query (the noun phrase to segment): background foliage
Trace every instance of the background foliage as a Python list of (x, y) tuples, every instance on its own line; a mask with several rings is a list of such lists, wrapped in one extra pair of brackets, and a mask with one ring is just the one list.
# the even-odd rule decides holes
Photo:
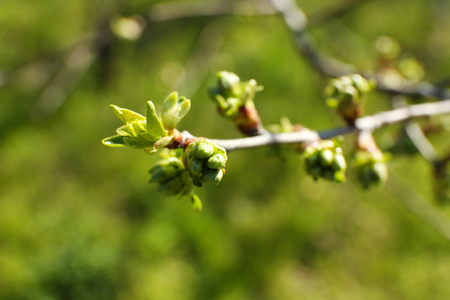
[[(319, 299), (448, 299), (450, 295), (450, 242), (405, 207), (411, 201), (432, 202), (432, 169), (416, 152), (398, 153), (390, 163), (391, 177), (386, 187), (364, 192), (357, 184), (353, 175), (342, 185), (313, 180), (305, 174), (298, 156), (276, 155), (276, 149), (257, 149), (230, 153), (226, 174), (220, 186), (206, 186), (197, 192), (205, 204), (201, 215), (191, 209), (189, 202), (162, 198), (154, 192), (154, 186), (147, 184), (148, 172), (156, 158), (134, 149), (107, 149), (99, 143), (120, 124), (107, 106), (111, 103), (144, 113), (146, 100), (152, 100), (158, 105), (173, 89), (192, 100), (192, 111), (178, 126), (196, 135), (217, 138), (239, 137), (239, 133), (224, 119), (220, 119), (205, 91), (214, 84), (215, 71), (226, 69), (239, 74), (243, 80), (254, 78), (266, 88), (255, 99), (264, 124), (276, 123), (283, 115), (310, 128), (324, 130), (343, 123), (324, 104), (322, 90), (326, 83), (297, 51), (288, 30), (279, 16), (192, 18), (162, 22), (149, 22), (140, 39), (134, 42), (106, 35), (110, 41), (84, 72), (63, 75), (49, 94), (42, 93), (68, 59), (68, 54), (80, 39), (98, 29), (107, 28), (112, 16), (141, 14), (145, 16), (155, 5), (168, 2), (147, 0), (117, 1), (2, 0), (0, 4), (0, 137), (0, 299)], [(436, 81), (448, 76), (450, 68), (450, 5), (447, 1), (401, 0), (357, 1), (355, 8), (344, 14), (320, 21), (320, 15), (344, 1), (296, 1), (305, 11), (314, 26), (310, 30), (320, 48), (333, 56), (368, 70), (375, 66), (374, 40), (380, 35), (390, 35), (398, 39), (405, 52), (413, 53), (425, 64), (427, 80)], [(376, 133), (381, 149), (390, 149), (402, 131), (398, 125)], [(369, 99), (368, 113), (389, 108), (389, 96), (376, 92)], [(448, 146), (446, 134), (430, 137), (440, 152)], [(251, 9), (255, 3), (236, 1), (241, 9)], [(352, 137), (348, 136), (345, 155), (351, 155)], [(448, 210), (440, 206), (440, 211), (448, 216)]]

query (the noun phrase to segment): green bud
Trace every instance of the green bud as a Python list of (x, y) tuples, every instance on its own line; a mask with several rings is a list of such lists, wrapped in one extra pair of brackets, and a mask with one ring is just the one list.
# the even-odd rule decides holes
[(335, 155), (334, 160), (332, 165), (333, 169), (337, 171), (346, 169), (347, 166), (345, 158), (342, 154), (338, 153), (336, 154)]
[(320, 152), (316, 151), (315, 152), (307, 156), (305, 156), (305, 160), (307, 165), (309, 166), (313, 166), (317, 164), (319, 160), (319, 153)]
[(202, 187), (203, 185), (203, 181), (201, 177), (191, 176), (193, 184), (198, 187)]
[(318, 146), (317, 145), (317, 149), (321, 150), (327, 148), (335, 148), (336, 146), (335, 140), (322, 140)]
[(384, 183), (388, 178), (388, 171), (385, 160), (386, 160), (385, 156), (380, 152), (369, 152), (364, 150), (360, 150), (356, 155), (355, 162), (357, 169), (358, 174), (358, 178), (360, 182), (364, 188), (368, 188), (373, 185)]
[(353, 86), (349, 85), (347, 86), (345, 86), (341, 92), (342, 92), (342, 99), (343, 101), (348, 100), (353, 100), (358, 98), (359, 96), (358, 90)]
[(317, 150), (316, 145), (318, 145), (314, 143), (309, 145), (308, 145), (305, 150), (304, 153), (304, 157), (306, 158), (317, 152)]
[(351, 75), (344, 76), (331, 80), (329, 85), (325, 89), (326, 102), (330, 106), (338, 108), (338, 111), (347, 123), (353, 125), (355, 119), (359, 117), (362, 113), (364, 101), (368, 92), (374, 87), (367, 79), (358, 74), (353, 74)]
[(326, 168), (327, 169), (322, 169), (321, 176), (326, 179), (331, 181), (335, 181), (335, 172), (333, 170)]
[(205, 159), (213, 155), (214, 151), (215, 150), (213, 145), (208, 142), (204, 141), (201, 141), (197, 146), (195, 150), (195, 156), (200, 159)]
[(165, 165), (157, 165), (155, 166), (150, 170), (151, 176), (150, 182), (162, 182), (177, 175), (177, 173), (181, 170), (180, 166), (172, 164), (169, 164)]
[(324, 92), (325, 96), (329, 98), (333, 98), (337, 96), (339, 91), (342, 86), (341, 82), (337, 80), (332, 80), (329, 85), (325, 88)]
[(192, 188), (192, 183), (181, 159), (180, 155), (181, 155), (180, 151), (164, 149), (167, 151), (161, 151), (160, 153), (164, 160), (159, 161), (150, 171), (151, 177), (149, 182), (159, 184), (157, 191), (169, 196), (184, 195), (189, 194)]
[(227, 159), (226, 150), (220, 146), (216, 145), (205, 138), (195, 138), (184, 151), (184, 161), (187, 167), (194, 185), (201, 187), (205, 181), (213, 182), (217, 184), (220, 182), (224, 174), (224, 169)]
[(203, 178), (207, 181), (212, 182), (216, 184), (219, 184), (223, 177), (224, 173), (222, 169), (212, 169), (206, 168), (203, 174)]
[(191, 173), (196, 176), (200, 175), (203, 169), (203, 160), (196, 158), (191, 158), (193, 159), (188, 160), (188, 168), (190, 172)]
[(366, 93), (370, 91), (370, 86), (368, 82), (365, 78), (358, 74), (354, 74), (350, 76), (356, 89), (362, 94)]
[(322, 170), (320, 166), (315, 166), (317, 167), (314, 167), (310, 169), (309, 168), (309, 173), (310, 173), (316, 181), (318, 178), (321, 174)]
[(350, 76), (343, 76), (336, 79), (339, 80), (341, 82), (343, 87), (352, 85), (353, 84), (352, 80)]
[(374, 163), (373, 167), (374, 175), (375, 173), (377, 177), (380, 182), (384, 182), (387, 180), (388, 176), (388, 170), (386, 164), (382, 162), (376, 162), (378, 163)]
[(332, 140), (321, 140), (313, 143), (306, 147), (304, 155), (304, 159), (306, 170), (316, 181), (319, 177), (336, 182), (343, 182), (345, 179), (345, 172), (347, 165), (341, 149), (338, 145), (342, 144), (341, 140), (334, 139)]
[(191, 196), (191, 200), (192, 206), (194, 210), (200, 212), (202, 209), (202, 203), (200, 199), (196, 194), (192, 194)]
[(332, 151), (328, 149), (324, 149), (324, 150), (320, 152), (320, 156), (319, 157), (320, 161), (323, 166), (331, 166), (333, 162), (334, 158), (334, 155)]
[(240, 94), (240, 78), (235, 74), (231, 72), (223, 71), (217, 73), (218, 80), (218, 84), (221, 89), (230, 96), (235, 94), (235, 96)]
[(342, 170), (338, 172), (335, 172), (334, 175), (334, 181), (340, 183), (341, 183), (345, 182), (346, 178), (345, 176), (345, 172), (346, 171)]
[(163, 182), (158, 188), (157, 191), (164, 194), (168, 196), (173, 196), (178, 194), (183, 191), (186, 187), (187, 183), (186, 179), (182, 176), (177, 176)]
[(207, 161), (207, 167), (211, 169), (219, 169), (224, 167), (226, 163), (226, 158), (221, 154), (213, 154)]

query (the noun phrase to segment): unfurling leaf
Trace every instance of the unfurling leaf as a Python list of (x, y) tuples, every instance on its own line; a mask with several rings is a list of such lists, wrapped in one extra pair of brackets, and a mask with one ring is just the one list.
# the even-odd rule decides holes
[(111, 104), (110, 107), (117, 117), (125, 124), (135, 121), (145, 121), (145, 117), (133, 111), (116, 106)]
[(178, 98), (177, 92), (173, 92), (168, 96), (164, 102), (163, 108), (161, 113), (162, 123), (165, 129), (169, 131), (173, 131), (181, 120), (188, 112), (190, 108), (190, 101), (184, 97)]
[(112, 147), (127, 147), (127, 146), (124, 141), (124, 137), (120, 135), (116, 135), (116, 136), (109, 137), (102, 140), (102, 143), (107, 146)]
[(147, 130), (149, 135), (156, 139), (158, 139), (162, 137), (167, 135), (167, 133), (164, 129), (160, 118), (157, 114), (155, 108), (155, 107), (152, 101), (148, 101), (147, 103), (146, 114)]

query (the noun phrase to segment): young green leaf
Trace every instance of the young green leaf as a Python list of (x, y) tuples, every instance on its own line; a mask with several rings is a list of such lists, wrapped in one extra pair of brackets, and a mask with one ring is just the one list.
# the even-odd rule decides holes
[(158, 116), (156, 112), (155, 107), (152, 101), (148, 101), (147, 104), (146, 112), (147, 122), (147, 128), (148, 134), (154, 138), (155, 139), (159, 139), (159, 138), (167, 135), (167, 133), (163, 127), (160, 117)]
[(173, 140), (174, 137), (172, 136), (165, 136), (154, 143), (153, 147), (156, 149), (161, 149), (165, 147), (170, 144)]
[(177, 125), (181, 120), (188, 112), (190, 108), (190, 101), (184, 97), (178, 98), (177, 92), (173, 92), (165, 99), (161, 115), (162, 121), (164, 128), (169, 131), (173, 131)]
[(102, 140), (102, 144), (103, 144), (110, 147), (127, 147), (127, 146), (124, 141), (124, 137), (120, 135), (115, 135), (117, 136), (108, 137)]
[(145, 117), (133, 111), (116, 106), (111, 104), (110, 106), (115, 115), (125, 124), (135, 121), (145, 121)]
[(200, 199), (196, 194), (192, 194), (191, 197), (192, 206), (194, 210), (200, 212), (202, 209), (202, 203)]

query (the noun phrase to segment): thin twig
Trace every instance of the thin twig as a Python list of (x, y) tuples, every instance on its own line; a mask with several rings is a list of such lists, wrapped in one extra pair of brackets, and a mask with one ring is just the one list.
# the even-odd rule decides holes
[(309, 26), (318, 26), (330, 21), (334, 20), (347, 14), (353, 11), (363, 5), (368, 4), (369, 0), (364, 1), (356, 0), (348, 0), (339, 2), (334, 5), (331, 5), (326, 8), (320, 10), (309, 15), (309, 20), (310, 18)]
[(61, 107), (70, 93), (76, 86), (93, 62), (98, 53), (91, 47), (85, 44), (81, 44), (72, 51), (69, 54), (63, 65), (56, 75), (43, 90), (36, 102), (31, 112), (31, 118), (34, 120), (40, 121), (48, 117)]
[(228, 1), (221, 1), (201, 3), (197, 1), (184, 1), (180, 2), (172, 2), (153, 5), (147, 16), (148, 21), (153, 22), (165, 22), (192, 18), (205, 17), (241, 16), (261, 16), (272, 15), (276, 13), (272, 6), (268, 5), (264, 2), (260, 1), (255, 5), (251, 5), (251, 3), (242, 3), (234, 4)]
[[(404, 122), (404, 129), (406, 133), (416, 148), (423, 157), (427, 160), (431, 162), (435, 161), (437, 157), (436, 151), (433, 146), (428, 140), (420, 127), (416, 122), (412, 121)], [(407, 102), (403, 96), (397, 96), (392, 99), (394, 108), (407, 107)]]
[(228, 35), (228, 29), (220, 22), (209, 22), (203, 29), (198, 36), (196, 43), (184, 65), (183, 69), (179, 71), (179, 75), (175, 79), (170, 91), (179, 90), (183, 90), (183, 95), (192, 96), (197, 92), (202, 82), (207, 75), (211, 65), (214, 61), (214, 59), (220, 51)]
[(434, 229), (445, 238), (450, 241), (450, 219), (440, 211), (430, 204), (420, 195), (412, 189), (410, 185), (405, 182), (391, 170), (391, 180), (387, 184), (387, 188), (400, 202), (402, 204), (424, 222)]
[[(304, 54), (314, 69), (324, 76), (331, 76), (335, 77), (350, 74), (358, 71), (356, 67), (330, 57), (321, 52), (314, 43), (313, 38), (307, 34), (306, 29), (307, 23), (307, 19), (303, 11), (297, 5), (295, 1), (291, 0), (271, 0), (272, 4), (282, 15), (287, 26), (295, 35), (296, 44), (300, 52)], [(450, 99), (450, 89), (441, 88), (430, 83), (426, 82), (421, 82), (413, 86), (409, 86), (396, 88), (388, 86), (379, 78), (371, 72), (361, 72), (365, 77), (376, 80), (378, 90), (393, 94), (399, 94), (418, 97), (423, 97), (443, 99)]]
[(320, 139), (327, 139), (346, 134), (358, 131), (372, 131), (388, 125), (406, 121), (410, 119), (436, 115), (450, 113), (450, 100), (445, 100), (437, 102), (413, 105), (406, 107), (383, 112), (357, 119), (354, 126), (333, 129), (320, 132), (305, 130), (297, 132), (273, 134), (266, 134), (259, 136), (236, 139), (214, 139), (212, 141), (223, 147), (228, 151), (266, 146), (276, 144), (286, 144), (308, 142)]

